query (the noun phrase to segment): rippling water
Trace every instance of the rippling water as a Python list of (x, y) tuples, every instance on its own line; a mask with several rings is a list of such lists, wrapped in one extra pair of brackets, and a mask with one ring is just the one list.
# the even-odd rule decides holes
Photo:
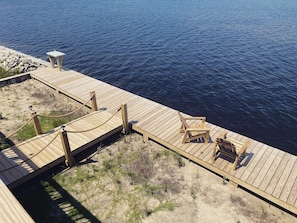
[(86, 74), (137, 94), (190, 114), (206, 116), (210, 122), (243, 134), (291, 153), (297, 154), (297, 13), (297, 0), (235, 0), (82, 0), (47, 1), (31, 0), (26, 1), (16, 0), (0, 0), (0, 44), (46, 60), (46, 52), (56, 49), (66, 53), (64, 66)]

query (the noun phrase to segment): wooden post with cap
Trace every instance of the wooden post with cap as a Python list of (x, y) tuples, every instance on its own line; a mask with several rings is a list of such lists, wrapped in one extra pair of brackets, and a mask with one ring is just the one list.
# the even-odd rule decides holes
[(42, 134), (42, 132), (40, 124), (38, 117), (37, 112), (32, 109), (32, 106), (30, 106), (28, 107), (31, 113), (31, 117), (32, 117), (34, 127), (36, 135), (38, 135)]
[(97, 111), (98, 110), (96, 98), (96, 95), (95, 91), (91, 91), (90, 93), (91, 101), (92, 111)]
[(124, 132), (127, 136), (130, 132), (128, 118), (127, 108), (127, 104), (123, 104), (121, 105), (122, 119)]
[(63, 148), (65, 155), (65, 161), (66, 165), (70, 167), (74, 166), (75, 162), (75, 161), (71, 152), (71, 151), (68, 139), (67, 132), (65, 129), (65, 126), (62, 125), (61, 128), (60, 135), (62, 143)]

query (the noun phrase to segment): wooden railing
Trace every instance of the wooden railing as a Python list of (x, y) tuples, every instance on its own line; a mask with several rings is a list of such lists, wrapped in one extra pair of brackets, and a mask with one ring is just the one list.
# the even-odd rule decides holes
[[(62, 141), (62, 146), (64, 151), (66, 164), (71, 168), (75, 163), (70, 147), (68, 136), (67, 133), (79, 133), (91, 131), (100, 127), (110, 121), (120, 110), (122, 114), (123, 132), (126, 135), (130, 133), (130, 127), (128, 119), (127, 104), (122, 104), (108, 119), (99, 125), (92, 128), (78, 131), (66, 131), (66, 125), (62, 125), (58, 128), (51, 132), (51, 134), (55, 133), (59, 131), (47, 145), (38, 152), (24, 160), (20, 163), (16, 165), (9, 168), (11, 169), (24, 163), (36, 156), (44, 150), (60, 135), (61, 143)], [(31, 114), (31, 118), (23, 125), (18, 129), (8, 136), (0, 139), (0, 141), (5, 140), (15, 134), (27, 125), (33, 120), (33, 123), (36, 135), (42, 135), (42, 129), (38, 117), (42, 116), (46, 118), (60, 118), (65, 117), (71, 115), (85, 107), (91, 100), (92, 110), (95, 113), (98, 109), (96, 99), (96, 95), (93, 90), (90, 94), (90, 99), (77, 109), (69, 113), (57, 116), (48, 116), (37, 114), (37, 112), (33, 110), (32, 106), (29, 107)], [(9, 169), (5, 169), (0, 171), (1, 173)]]

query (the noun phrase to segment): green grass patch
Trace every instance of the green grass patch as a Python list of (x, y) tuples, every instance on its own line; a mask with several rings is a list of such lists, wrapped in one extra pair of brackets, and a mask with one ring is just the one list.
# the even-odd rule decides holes
[[(41, 182), (38, 189), (30, 188), (29, 193), (20, 192), (26, 200), (30, 215), (38, 222), (79, 222), (87, 217), (94, 222), (102, 220), (104, 222), (113, 222), (117, 219), (125, 219), (121, 222), (127, 222), (132, 223), (141, 222), (147, 217), (159, 211), (174, 211), (178, 204), (172, 194), (178, 182), (173, 178), (159, 180), (154, 173), (159, 170), (160, 165), (166, 166), (172, 165), (176, 168), (180, 168), (176, 164), (175, 154), (171, 152), (164, 154), (161, 150), (155, 151), (153, 149), (149, 155), (147, 150), (140, 149), (143, 147), (133, 148), (129, 144), (123, 145), (122, 138), (120, 143), (114, 143), (115, 146), (108, 149), (104, 149), (100, 145), (100, 153), (90, 159), (92, 162), (83, 162), (68, 170), (56, 175), (51, 179)], [(157, 152), (166, 159), (155, 159)]]
[[(55, 128), (73, 120), (81, 116), (79, 115), (73, 115), (69, 116), (61, 118), (52, 118), (42, 117), (38, 117), (41, 128), (43, 133), (47, 132)], [(18, 130), (17, 136), (20, 141), (24, 141), (33, 137), (36, 135), (33, 123), (31, 121), (31, 123), (22, 128), (19, 132)], [(61, 111), (54, 111), (50, 113), (46, 116), (57, 116), (63, 114)]]
[(166, 201), (162, 203), (151, 212), (164, 211), (172, 211), (177, 207), (177, 203), (173, 201)]
[(0, 79), (5, 78), (11, 76), (13, 76), (17, 74), (18, 74), (22, 73), (18, 71), (8, 71), (1, 67), (0, 68)]

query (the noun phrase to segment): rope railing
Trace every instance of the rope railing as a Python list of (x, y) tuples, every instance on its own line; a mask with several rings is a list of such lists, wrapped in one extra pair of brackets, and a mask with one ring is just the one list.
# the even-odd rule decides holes
[(48, 116), (40, 114), (37, 114), (37, 116), (48, 118), (61, 118), (69, 116), (75, 113), (85, 107), (92, 99), (95, 94), (92, 94), (89, 100), (87, 101), (83, 104), (82, 105), (82, 106), (78, 108), (73, 111), (62, 115), (52, 116)]
[[(123, 105), (114, 112), (113, 112), (111, 116), (102, 123), (92, 128), (84, 130), (78, 131), (66, 131), (65, 129), (65, 125), (60, 126), (61, 130), (62, 128), (61, 134), (60, 132), (61, 138), (62, 146), (64, 150), (66, 161), (70, 167), (74, 165), (74, 163), (73, 156), (71, 152), (67, 135), (67, 133), (81, 133), (91, 131), (102, 126), (108, 122), (121, 110), (122, 110), (122, 117), (126, 116), (125, 121), (123, 117), (123, 130), (124, 128), (127, 135), (128, 131), (126, 124), (128, 123), (127, 116), (127, 109), (126, 105), (127, 104)], [(59, 134), (56, 134), (53, 139), (52, 139), (39, 151), (38, 152), (17, 164), (5, 169), (1, 170), (0, 169), (0, 173), (2, 173), (9, 170), (19, 166), (26, 162), (30, 160), (41, 153), (43, 151), (57, 138)], [(51, 134), (55, 133), (60, 129), (56, 128)], [(45, 134), (44, 134), (44, 136), (49, 136)], [(33, 119), (31, 118), (30, 122)], [(28, 124), (29, 122), (25, 123)]]
[(110, 117), (105, 121), (99, 125), (92, 128), (86, 130), (74, 131), (68, 131), (67, 129), (67, 133), (82, 133), (86, 132), (91, 131), (98, 128), (102, 126), (112, 119), (121, 109), (121, 107), (115, 111), (111, 116), (112, 117)]
[(43, 148), (35, 154), (31, 156), (30, 156), (26, 159), (21, 162), (10, 167), (2, 170), (1, 169), (0, 173), (2, 173), (9, 170), (19, 166), (26, 162), (30, 160), (41, 153), (43, 151), (58, 137), (59, 133), (57, 133), (52, 140), (45, 145), (44, 148)]
[(29, 120), (16, 130), (14, 132), (7, 136), (1, 138), (0, 141), (3, 141), (8, 138), (12, 136), (22, 129), (32, 121), (33, 117), (32, 116)]
[[(54, 118), (61, 118), (69, 116), (75, 113), (85, 107), (93, 98), (95, 94), (93, 91), (92, 93), (88, 101), (87, 101), (78, 108), (71, 112), (62, 115), (52, 116), (48, 116), (34, 113), (36, 114), (32, 115), (30, 119), (20, 127), (12, 133), (10, 135), (3, 137), (0, 138), (0, 143), (1, 141), (3, 142), (4, 140), (9, 138), (14, 135), (19, 131), (25, 127), (27, 125), (36, 117)], [(31, 107), (32, 109), (32, 106), (28, 106)], [(33, 113), (33, 110), (32, 111)]]

